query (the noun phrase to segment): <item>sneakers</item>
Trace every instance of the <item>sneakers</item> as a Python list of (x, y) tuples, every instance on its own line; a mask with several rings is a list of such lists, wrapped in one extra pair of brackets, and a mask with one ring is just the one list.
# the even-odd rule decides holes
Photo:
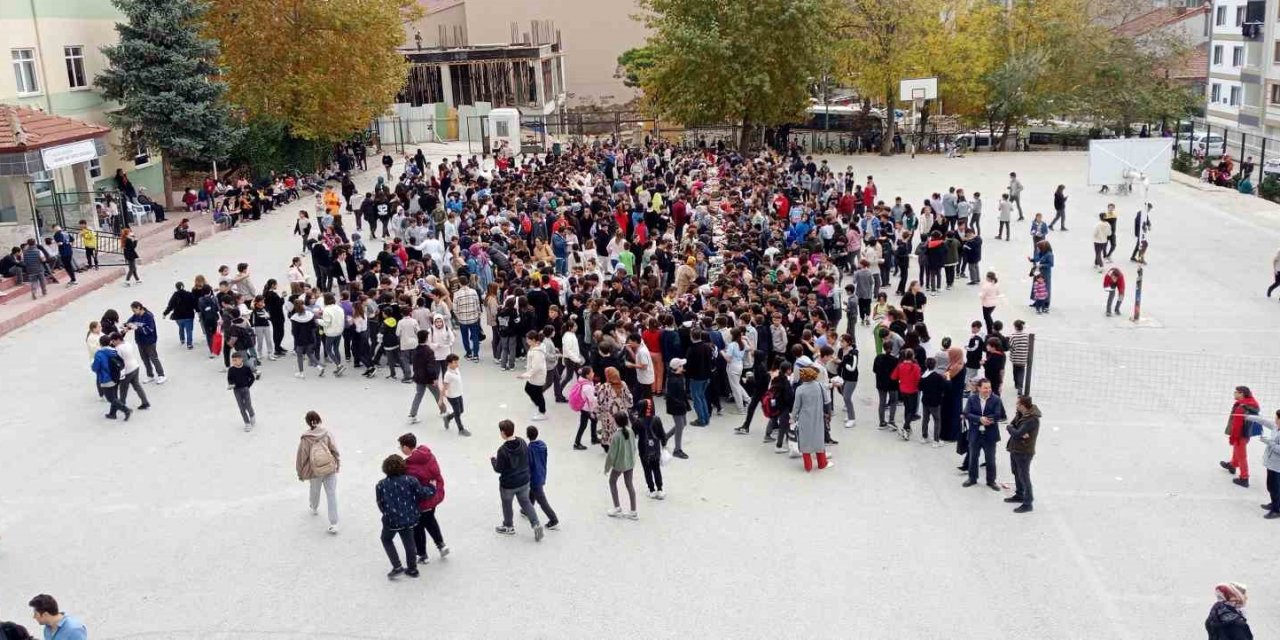
[(844, 426), (846, 428), (852, 428), (856, 426), (856, 420), (852, 419), (849, 419), (845, 421)]
[(409, 416), (408, 417), (408, 423), (412, 425), (413, 424), (417, 424), (421, 421), (416, 417), (417, 416), (411, 415)]
[(338, 532), (338, 526), (335, 524), (333, 524), (328, 527), (327, 532), (331, 534), (337, 534)]
[(631, 511), (622, 516), (626, 519), (636, 521), (634, 520), (638, 520), (638, 513), (635, 511)]
[(551, 521), (544, 527), (548, 530), (557, 530), (561, 524), (557, 521)]
[(138, 409), (136, 410), (146, 410), (150, 408), (151, 407), (150, 403), (145, 403), (136, 408)]
[(122, 410), (124, 414), (123, 421), (128, 422), (131, 417), (133, 410), (126, 408)]
[(246, 422), (245, 424), (244, 422), (244, 430), (245, 432), (249, 432), (251, 431), (253, 427), (251, 423), (250, 422)]
[(688, 459), (687, 454), (681, 450), (677, 450), (672, 453), (673, 457), (681, 459)]
[(295, 378), (300, 379), (305, 379), (305, 375), (303, 372), (299, 371), (299, 372), (295, 373)]
[(547, 418), (546, 414), (542, 413), (535, 413), (530, 419), (534, 421), (545, 421)]
[(316, 369), (318, 373), (318, 377), (319, 377), (323, 378), (326, 372), (326, 370), (324, 366), (316, 366), (315, 369)]
[(573, 446), (574, 451), (575, 450), (586, 450), (589, 448), (579, 443), (575, 443)]
[(655, 491), (651, 491), (649, 492), (648, 493), (648, 498), (656, 500), (657, 498), (657, 492)]
[(469, 437), (473, 434), (469, 431), (464, 428), (460, 428), (457, 434), (461, 437)]
[(942, 446), (941, 442), (940, 442), (936, 440), (932, 442), (931, 446), (934, 448), (941, 448)]
[(1023, 503), (1018, 507), (1013, 510), (1014, 513), (1027, 513), (1033, 511), (1032, 503)]
[(387, 575), (387, 579), (394, 579), (404, 573), (404, 569), (401, 567), (394, 567)]
[(515, 531), (514, 527), (502, 526), (495, 527), (495, 532), (499, 534), (506, 535), (514, 535)]
[(346, 369), (345, 365), (339, 365), (334, 372), (334, 377), (340, 377), (344, 373)]
[(541, 542), (544, 536), (544, 529), (541, 525), (533, 527), (535, 542)]
[(318, 508), (310, 508), (310, 511), (311, 515), (315, 516), (319, 515)]
[(749, 431), (744, 427), (739, 427), (734, 429), (734, 434), (739, 435), (748, 435)]
[(616, 507), (607, 511), (606, 514), (608, 517), (617, 518), (622, 517), (623, 513), (620, 507)]
[(163, 375), (159, 375), (155, 380), (156, 385), (162, 385), (166, 383), (167, 379), (167, 377)]
[(656, 493), (656, 499), (659, 500), (663, 500), (665, 499), (665, 495), (664, 491), (660, 490), (659, 489)]
[(448, 556), (451, 550), (447, 546), (438, 547), (439, 554), (442, 559)]
[(148, 377), (143, 380), (144, 385), (145, 384), (151, 384), (156, 383), (157, 379), (153, 377)]
[(417, 565), (424, 565), (429, 564), (430, 560), (428, 556), (418, 556), (416, 562)]
[[(1237, 485), (1245, 488), (1249, 487), (1249, 480), (1244, 478), (1235, 478), (1231, 481)], [(127, 421), (129, 417), (129, 413), (126, 413), (125, 420)]]

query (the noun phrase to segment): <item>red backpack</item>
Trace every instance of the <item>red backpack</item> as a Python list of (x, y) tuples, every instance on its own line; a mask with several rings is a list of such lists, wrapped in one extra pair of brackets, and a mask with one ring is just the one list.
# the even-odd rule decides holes
[(777, 399), (772, 389), (770, 389), (762, 396), (761, 403), (762, 411), (765, 417), (772, 418), (777, 417), (780, 413)]

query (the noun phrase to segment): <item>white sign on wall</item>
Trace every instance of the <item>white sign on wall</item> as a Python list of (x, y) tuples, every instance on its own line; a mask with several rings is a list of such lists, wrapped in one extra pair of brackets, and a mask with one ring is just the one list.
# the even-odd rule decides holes
[(88, 161), (98, 157), (96, 145), (94, 140), (86, 140), (78, 142), (42, 149), (42, 158), (45, 170), (52, 170), (58, 168)]

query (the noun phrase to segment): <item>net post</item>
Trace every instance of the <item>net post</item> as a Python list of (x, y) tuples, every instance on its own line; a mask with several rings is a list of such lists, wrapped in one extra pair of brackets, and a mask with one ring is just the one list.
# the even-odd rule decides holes
[(1027, 362), (1023, 377), (1022, 396), (1031, 396), (1033, 373), (1034, 368), (1035, 350), (1036, 334), (1033, 332), (1028, 334), (1027, 357)]

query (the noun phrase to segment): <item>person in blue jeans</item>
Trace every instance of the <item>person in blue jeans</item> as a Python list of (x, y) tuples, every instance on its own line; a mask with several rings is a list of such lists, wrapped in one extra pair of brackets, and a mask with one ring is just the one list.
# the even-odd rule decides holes
[(697, 419), (691, 426), (708, 426), (710, 415), (710, 409), (707, 397), (707, 391), (712, 377), (715, 352), (714, 346), (706, 340), (707, 336), (703, 329), (695, 328), (690, 333), (692, 343), (688, 351), (685, 367), (692, 403)]
[(993, 490), (1000, 491), (999, 487), (996, 483), (996, 473), (995, 446), (1001, 440), (999, 423), (1006, 420), (1006, 413), (1000, 397), (993, 394), (990, 381), (983, 379), (978, 382), (978, 393), (969, 396), (964, 405), (964, 417), (968, 424), (966, 465), (969, 477), (962, 485), (968, 487), (977, 484), (980, 452), (986, 463), (986, 485)]
[(197, 299), (193, 293), (185, 289), (184, 282), (175, 282), (175, 290), (161, 316), (173, 320), (177, 324), (180, 343), (184, 344), (188, 350), (193, 348), (193, 330)]

